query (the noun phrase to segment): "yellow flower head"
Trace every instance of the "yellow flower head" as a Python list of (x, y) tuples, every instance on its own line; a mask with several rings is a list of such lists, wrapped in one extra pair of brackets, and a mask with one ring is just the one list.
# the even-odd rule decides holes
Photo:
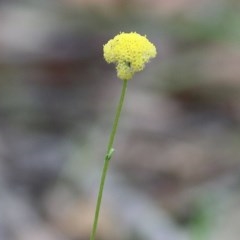
[(112, 39), (107, 42), (103, 47), (104, 56), (105, 60), (109, 63), (115, 63), (116, 65), (117, 75), (120, 79), (124, 80), (128, 80), (132, 78), (135, 72), (138, 72), (142, 70), (147, 62), (152, 58), (154, 58), (157, 54), (155, 46), (144, 36), (140, 35), (134, 31), (130, 33), (121, 33), (116, 36)]

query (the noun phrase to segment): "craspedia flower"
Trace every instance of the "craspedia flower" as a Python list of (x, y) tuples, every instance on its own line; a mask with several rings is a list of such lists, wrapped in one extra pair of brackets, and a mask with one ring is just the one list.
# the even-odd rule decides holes
[(130, 33), (121, 33), (116, 36), (112, 39), (107, 42), (103, 47), (103, 51), (105, 60), (109, 63), (115, 63), (116, 65), (117, 75), (120, 79), (124, 80), (128, 80), (132, 78), (135, 72), (142, 71), (145, 65), (150, 59), (155, 57), (157, 53), (156, 48), (146, 37), (139, 34), (135, 32)]

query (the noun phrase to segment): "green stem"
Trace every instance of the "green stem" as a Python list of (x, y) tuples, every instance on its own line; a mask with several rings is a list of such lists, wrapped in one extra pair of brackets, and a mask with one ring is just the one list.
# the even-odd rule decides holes
[(127, 87), (127, 80), (124, 80), (123, 82), (121, 95), (119, 101), (117, 108), (115, 117), (111, 133), (109, 139), (108, 145), (103, 168), (102, 173), (99, 189), (98, 195), (95, 212), (94, 220), (90, 238), (90, 240), (95, 240), (95, 238), (98, 222), (99, 215), (102, 198), (105, 181), (109, 165), (110, 160), (114, 151), (113, 146), (114, 140), (118, 126), (118, 124), (120, 117), (121, 112), (124, 101), (126, 91)]

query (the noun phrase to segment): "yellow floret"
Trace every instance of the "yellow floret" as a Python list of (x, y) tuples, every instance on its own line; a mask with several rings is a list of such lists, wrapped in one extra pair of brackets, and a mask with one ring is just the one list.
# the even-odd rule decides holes
[(118, 77), (123, 80), (128, 80), (132, 78), (135, 72), (142, 71), (145, 65), (150, 59), (155, 57), (157, 53), (155, 47), (146, 37), (139, 34), (135, 32), (129, 33), (121, 33), (116, 36), (112, 39), (107, 42), (103, 47), (104, 56), (105, 60), (109, 63), (115, 63)]

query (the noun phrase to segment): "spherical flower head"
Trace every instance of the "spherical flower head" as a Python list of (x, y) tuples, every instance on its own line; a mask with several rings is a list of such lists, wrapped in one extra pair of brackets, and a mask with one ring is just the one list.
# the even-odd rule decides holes
[(128, 80), (132, 78), (135, 72), (142, 71), (145, 65), (150, 59), (155, 57), (157, 53), (156, 48), (146, 37), (139, 34), (135, 32), (130, 33), (121, 33), (116, 36), (112, 39), (107, 42), (103, 47), (103, 51), (105, 60), (109, 63), (115, 63), (116, 65), (117, 75), (120, 79), (124, 80)]

